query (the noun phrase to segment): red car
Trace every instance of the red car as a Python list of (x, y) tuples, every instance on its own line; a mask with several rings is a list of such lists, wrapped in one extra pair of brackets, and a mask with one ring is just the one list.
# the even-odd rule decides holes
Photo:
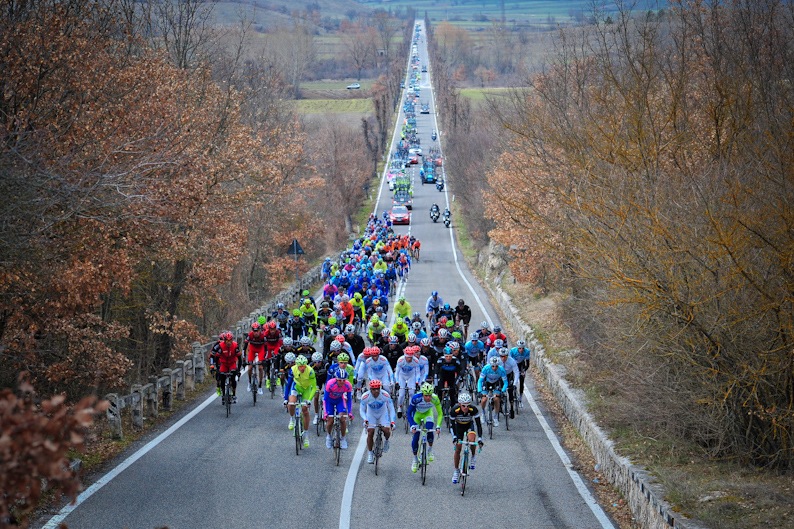
[(390, 214), (390, 218), (393, 225), (402, 224), (406, 225), (410, 225), (411, 215), (407, 207), (403, 206), (394, 206), (391, 210)]

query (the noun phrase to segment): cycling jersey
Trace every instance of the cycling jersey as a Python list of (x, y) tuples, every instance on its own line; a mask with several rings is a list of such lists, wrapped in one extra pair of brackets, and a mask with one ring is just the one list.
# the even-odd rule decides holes
[(410, 304), (406, 301), (401, 301), (396, 303), (394, 307), (395, 314), (401, 319), (408, 318), (412, 313), (412, 309)]
[(293, 392), (300, 394), (304, 402), (311, 401), (318, 388), (317, 387), (316, 378), (314, 370), (308, 366), (301, 372), (298, 365), (294, 365), (288, 371), (288, 378), (285, 387), (284, 399), (286, 400)]
[(363, 421), (369, 422), (369, 428), (374, 428), (379, 425), (384, 426), (388, 426), (395, 421), (395, 412), (392, 399), (390, 395), (387, 391), (381, 390), (378, 397), (374, 397), (369, 391), (365, 392), (361, 397), (359, 412)]
[(531, 351), (528, 347), (519, 348), (515, 347), (510, 350), (510, 354), (512, 358), (513, 358), (520, 364), (523, 362), (530, 360)]
[(326, 416), (337, 414), (350, 414), (352, 407), (352, 384), (347, 380), (340, 382), (338, 378), (333, 378), (325, 384), (325, 392), (323, 398), (323, 409)]
[(439, 296), (436, 297), (430, 296), (426, 303), (426, 312), (430, 312), (433, 311), (437, 312), (444, 304), (443, 299)]
[(380, 355), (377, 359), (369, 358), (365, 360), (361, 367), (361, 376), (358, 378), (364, 378), (371, 381), (375, 379), (379, 380), (388, 387), (392, 386), (394, 379), (393, 371), (387, 359)]
[(255, 359), (261, 362), (264, 360), (265, 352), (265, 335), (261, 330), (256, 332), (252, 331), (247, 334), (244, 341), (244, 348), (247, 353), (247, 362), (252, 363)]
[(450, 411), (450, 431), (453, 436), (462, 439), (468, 430), (473, 430), (474, 423), (476, 425), (478, 438), (482, 436), (482, 426), (479, 411), (477, 407), (470, 404), (464, 405), (457, 403)]
[(477, 384), (477, 389), (478, 393), (483, 393), (483, 383), (487, 382), (492, 385), (497, 383), (501, 378), (502, 382), (502, 387), (501, 391), (503, 392), (507, 391), (508, 384), (507, 375), (503, 367), (499, 365), (495, 371), (489, 363), (481, 371)]
[(470, 340), (464, 344), (464, 350), (466, 354), (471, 359), (479, 359), (484, 351), (485, 347), (481, 341), (477, 340)]
[(439, 419), (444, 416), (440, 400), (437, 395), (433, 394), (429, 402), (424, 400), (424, 394), (418, 393), (411, 399), (407, 414), (410, 427), (424, 422), (424, 419), (428, 417), (432, 418), (434, 410)]

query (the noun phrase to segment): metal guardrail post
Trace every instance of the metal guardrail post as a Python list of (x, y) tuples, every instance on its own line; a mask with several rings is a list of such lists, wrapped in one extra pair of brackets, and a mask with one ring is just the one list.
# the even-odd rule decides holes
[(131, 399), (132, 420), (133, 426), (140, 429), (143, 428), (144, 416), (142, 386), (137, 384), (132, 386)]
[(146, 404), (146, 413), (152, 417), (158, 417), (159, 413), (159, 403), (158, 399), (159, 393), (159, 385), (157, 376), (151, 376), (149, 379), (150, 390), (146, 394), (147, 401)]
[(174, 371), (176, 374), (176, 398), (179, 400), (185, 400), (185, 383), (186, 375), (185, 362), (181, 360), (176, 362), (176, 367)]
[(113, 393), (106, 395), (106, 399), (110, 404), (106, 412), (106, 416), (110, 427), (112, 439), (122, 439), (123, 437), (121, 418), (121, 410), (122, 402), (119, 398), (118, 394)]
[(168, 378), (168, 383), (163, 386), (162, 396), (163, 408), (168, 411), (172, 411), (172, 398), (173, 386), (172, 369), (162, 369), (162, 375)]

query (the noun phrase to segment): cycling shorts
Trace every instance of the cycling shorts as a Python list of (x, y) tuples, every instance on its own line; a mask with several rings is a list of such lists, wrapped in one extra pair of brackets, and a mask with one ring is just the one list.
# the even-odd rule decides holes
[(483, 389), (482, 394), (484, 395), (488, 393), (489, 391), (493, 390), (496, 395), (500, 394), (503, 386), (503, 382), (500, 378), (497, 382), (489, 382), (486, 380), (483, 381)]
[(417, 426), (417, 429), (420, 429), (423, 424), (424, 424), (426, 419), (429, 417), (434, 424), (435, 420), (433, 411), (434, 407), (429, 410), (424, 412), (419, 412), (415, 413), (414, 417), (414, 421)]
[(459, 439), (465, 440), (465, 436), (467, 432), (472, 431), (475, 435), (475, 439), (477, 438), (475, 429), (476, 425), (472, 422), (467, 424), (461, 424), (453, 421), (450, 426), (454, 436)]
[(330, 399), (324, 402), (324, 410), (327, 415), (330, 416), (337, 414), (343, 415), (347, 415), (347, 407), (343, 399)]
[(296, 396), (300, 395), (303, 404), (308, 406), (310, 399), (312, 395), (312, 391), (311, 388), (302, 388), (296, 385), (292, 388), (291, 395)]
[(247, 350), (247, 362), (251, 363), (255, 361), (255, 359), (261, 362), (264, 360), (265, 354), (265, 350), (264, 346), (258, 347), (249, 346)]

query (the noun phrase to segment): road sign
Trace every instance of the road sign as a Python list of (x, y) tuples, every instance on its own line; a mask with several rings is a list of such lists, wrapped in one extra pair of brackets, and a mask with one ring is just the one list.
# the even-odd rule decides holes
[(303, 255), (304, 251), (300, 245), (297, 239), (293, 239), (288, 252), (288, 255)]

